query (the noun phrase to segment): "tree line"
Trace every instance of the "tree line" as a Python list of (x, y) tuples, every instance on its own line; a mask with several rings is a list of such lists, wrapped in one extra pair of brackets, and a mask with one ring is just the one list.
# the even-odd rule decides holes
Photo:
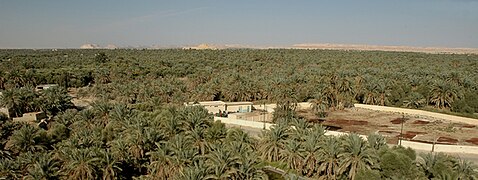
[(0, 63), (0, 90), (49, 83), (56, 83), (63, 87), (84, 87), (82, 95), (135, 104), (147, 108), (157, 103), (167, 104), (172, 103), (178, 104), (188, 101), (214, 100), (235, 101), (265, 101), (274, 103), (282, 100), (286, 97), (298, 102), (313, 100), (328, 108), (342, 108), (357, 103), (413, 108), (455, 113), (476, 118), (478, 110), (478, 80), (477, 69), (478, 55), (409, 53), (405, 52), (310, 50), (291, 50), (281, 49), (259, 50), (244, 49), (228, 50), (182, 50), (178, 49), (154, 50), (117, 49), (119, 50), (60, 50), (56, 51), (38, 50), (1, 50)]
[[(392, 52), (311, 50), (286, 50), (282, 49), (260, 50), (241, 49), (233, 50), (134, 50), (121, 49), (117, 50), (0, 50), (0, 75), (1, 105), (10, 108), (12, 117), (19, 116), (23, 113), (41, 110), (47, 112), (50, 116), (47, 127), (41, 128), (35, 125), (15, 122), (0, 115), (1, 138), (0, 147), (0, 178), (9, 179), (255, 179), (266, 179), (275, 177), (267, 167), (271, 166), (285, 170), (285, 178), (309, 177), (319, 179), (477, 179), (477, 169), (472, 163), (441, 154), (429, 154), (417, 155), (413, 150), (400, 147), (388, 147), (382, 137), (374, 134), (368, 136), (367, 141), (355, 134), (338, 137), (324, 136), (325, 128), (296, 117), (293, 106), (298, 102), (310, 101), (317, 116), (324, 116), (330, 111), (346, 108), (358, 103), (416, 108), (458, 113), (473, 117), (477, 110), (477, 55), (433, 54)], [(278, 104), (273, 120), (277, 124), (269, 130), (265, 130), (256, 138), (239, 129), (227, 128), (222, 123), (213, 121), (213, 117), (200, 107), (183, 107), (182, 102), (203, 100), (246, 101), (272, 102)], [(67, 91), (77, 87), (79, 97), (91, 97), (96, 100), (90, 108), (78, 108), (73, 106)], [(34, 90), (35, 85), (55, 83), (60, 86), (39, 91)]]
[(227, 128), (220, 122), (214, 122), (212, 116), (203, 107), (179, 107), (169, 106), (157, 107), (152, 113), (133, 109), (124, 104), (116, 104), (104, 102), (95, 102), (91, 108), (81, 110), (69, 109), (60, 113), (43, 129), (33, 125), (2, 121), (1, 128), (2, 134), (0, 170), (0, 177), (7, 179), (18, 179), (22, 178), (33, 179), (269, 179), (271, 172), (264, 167), (270, 166), (286, 170), (285, 178), (309, 177), (316, 179), (477, 179), (477, 167), (468, 161), (454, 158), (440, 153), (416, 155), (415, 151), (401, 147), (388, 147), (382, 136), (374, 134), (368, 136), (367, 141), (355, 134), (346, 135), (338, 137), (324, 135), (326, 129), (320, 125), (309, 123), (302, 119), (292, 118), (280, 118), (277, 124), (269, 130), (263, 130), (260, 136), (256, 138), (237, 128)]

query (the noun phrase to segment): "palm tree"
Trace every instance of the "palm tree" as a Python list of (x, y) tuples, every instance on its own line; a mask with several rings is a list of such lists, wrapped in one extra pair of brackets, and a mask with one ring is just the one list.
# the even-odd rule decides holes
[(255, 139), (249, 136), (249, 134), (248, 134), (242, 130), (237, 128), (230, 128), (232, 129), (228, 129), (227, 133), (226, 142), (238, 142), (243, 145), (251, 149), (254, 149)]
[(40, 108), (41, 110), (46, 112), (51, 115), (55, 115), (59, 112), (65, 111), (67, 109), (74, 106), (72, 102), (71, 103), (72, 98), (68, 95), (66, 89), (65, 89), (58, 87), (52, 87), (41, 91), (40, 99), (38, 100), (42, 103), (40, 103)]
[(336, 137), (330, 136), (323, 139), (325, 140), (319, 143), (321, 148), (318, 150), (318, 154), (316, 158), (319, 164), (318, 171), (323, 172), (326, 179), (336, 179), (339, 174), (339, 153), (340, 155), (342, 150), (340, 147), (339, 142)]
[(390, 96), (389, 83), (386, 81), (379, 81), (379, 82), (376, 86), (375, 90), (379, 96), (379, 103), (381, 106), (385, 106), (386, 102), (388, 102), (388, 96)]
[[(116, 105), (110, 110), (109, 115), (109, 119), (117, 121), (121, 123), (127, 123), (131, 122), (128, 120), (134, 116), (134, 112), (125, 105), (123, 104), (119, 104), (117, 105)], [(86, 110), (81, 111), (82, 112)]]
[(206, 136), (206, 129), (202, 127), (198, 127), (198, 128), (193, 129), (190, 131), (188, 131), (185, 133), (192, 137), (194, 147), (195, 146), (199, 150), (199, 154), (204, 155), (206, 152), (206, 150), (208, 143), (205, 138)]
[(204, 127), (208, 127), (212, 117), (208, 114), (208, 111), (201, 106), (190, 106), (183, 109), (182, 116), (184, 118), (185, 128), (186, 131), (201, 127), (206, 128)]
[(300, 143), (292, 139), (289, 139), (284, 142), (284, 149), (281, 149), (279, 154), (281, 161), (285, 162), (287, 165), (289, 169), (293, 169), (297, 171), (298, 172), (302, 172), (303, 162), (304, 159), (302, 154), (304, 150), (302, 148)]
[(374, 152), (361, 137), (356, 134), (351, 134), (343, 137), (344, 141), (342, 145), (342, 153), (337, 156), (342, 159), (340, 166), (338, 170), (341, 173), (347, 173), (349, 179), (354, 179), (357, 172), (361, 169), (371, 169), (376, 166), (376, 162), (378, 158)]
[(310, 134), (310, 127), (311, 125), (303, 119), (296, 118), (292, 118), (291, 121), (291, 125), (295, 127), (293, 128), (291, 128), (291, 138), (297, 141), (301, 142), (305, 141), (305, 137)]
[(295, 110), (297, 105), (296, 102), (292, 102), (288, 100), (283, 101), (279, 102), (278, 101), (276, 108), (274, 108), (273, 117), (273, 122), (277, 123), (279, 120), (283, 119), (288, 121), (295, 117)]
[(238, 158), (233, 151), (226, 147), (227, 148), (224, 147), (220, 144), (212, 144), (210, 147), (210, 151), (206, 156), (206, 163), (207, 163), (209, 167), (209, 171), (212, 173), (205, 178), (208, 179), (227, 179), (231, 178), (236, 175), (237, 171)]
[(255, 152), (250, 151), (249, 153), (246, 153), (239, 156), (238, 163), (237, 171), (236, 174), (230, 179), (245, 180), (252, 180), (263, 179), (267, 179), (267, 176), (264, 171), (261, 170), (258, 160), (258, 158)]
[(442, 171), (434, 178), (432, 179), (435, 180), (452, 180), (469, 179), (467, 178), (462, 178), (461, 174), (458, 173), (460, 172), (452, 171)]
[(417, 159), (418, 163), (418, 164), (425, 173), (425, 175), (429, 178), (437, 177), (441, 172), (445, 171), (447, 172), (452, 171), (451, 167), (453, 167), (453, 164), (448, 156), (442, 153), (432, 154), (434, 153), (426, 153), (428, 154), (422, 155)]
[(96, 101), (91, 104), (92, 107), (98, 115), (99, 116), (103, 119), (103, 125), (105, 125), (106, 126), (109, 122), (109, 114), (110, 112), (113, 108), (112, 104), (109, 103), (104, 101)]
[(316, 116), (321, 117), (321, 118), (326, 117), (326, 112), (329, 108), (327, 103), (328, 102), (322, 99), (311, 99), (313, 100), (309, 100), (310, 105), (311, 103), (311, 108), (316, 115)]
[(48, 139), (44, 130), (41, 130), (31, 125), (24, 125), (23, 127), (16, 131), (15, 131), (11, 137), (11, 140), (13, 144), (14, 149), (21, 152), (29, 152), (27, 151), (34, 152), (41, 151), (46, 149), (46, 143), (44, 142), (48, 142)]
[(378, 101), (378, 96), (375, 91), (375, 85), (371, 83), (367, 83), (365, 87), (365, 91), (363, 101), (362, 103), (366, 104), (370, 104), (373, 105), (378, 104), (379, 100)]
[(157, 149), (153, 151), (148, 152), (147, 155), (150, 157), (150, 161), (148, 167), (148, 175), (159, 179), (167, 179), (173, 177), (178, 171), (181, 172), (180, 169), (181, 168), (173, 158), (170, 154), (170, 153), (165, 146), (159, 143), (156, 143)]
[(166, 112), (166, 114), (161, 114), (156, 117), (156, 118), (160, 119), (160, 128), (165, 130), (166, 133), (170, 138), (183, 131), (182, 129), (183, 121), (181, 118), (178, 118), (178, 114), (180, 113), (175, 110), (177, 109), (168, 109)]
[(20, 163), (17, 162), (17, 161), (10, 159), (1, 159), (0, 162), (0, 179), (21, 179), (21, 177), (25, 176), (22, 174), (22, 170), (20, 170)]
[(253, 144), (255, 141), (255, 139), (253, 138), (247, 133), (241, 129), (232, 127), (234, 128), (228, 128), (226, 139), (229, 141), (235, 141), (249, 144)]
[(476, 166), (472, 162), (462, 159), (458, 159), (454, 164), (453, 169), (456, 171), (458, 175), (458, 179), (478, 179), (478, 170)]
[(9, 82), (10, 80), (14, 87), (15, 88), (19, 88), (24, 86), (26, 81), (24, 77), (23, 76), (23, 72), (21, 72), (18, 70), (14, 70), (9, 72), (8, 76)]
[(314, 136), (306, 136), (305, 140), (302, 144), (303, 148), (303, 153), (302, 158), (303, 156), (303, 161), (302, 174), (307, 175), (305, 176), (311, 177), (313, 174), (318, 172), (318, 167), (317, 167), (319, 159), (318, 158), (318, 152), (321, 147), (319, 143), (320, 141), (319, 139)]
[(35, 179), (49, 180), (52, 179), (59, 179), (60, 171), (59, 173), (60, 167), (60, 162), (56, 159), (54, 159), (52, 153), (41, 153), (36, 155), (39, 157), (37, 157), (35, 162), (28, 168), (28, 177)]
[(63, 168), (66, 173), (69, 179), (96, 179), (99, 175), (97, 171), (97, 166), (100, 160), (97, 155), (98, 149), (92, 148), (87, 148), (83, 149), (62, 149), (61, 153), (64, 159), (65, 163)]
[(372, 133), (367, 136), (367, 142), (369, 143), (369, 147), (370, 147), (375, 150), (381, 150), (383, 148), (388, 148), (386, 140), (382, 135), (376, 133)]
[(8, 89), (4, 91), (3, 91), (1, 95), (0, 96), (0, 107), (6, 107), (14, 117), (19, 117), (22, 113), (20, 105), (22, 104), (20, 97), (17, 91), (19, 90), (17, 89)]
[(193, 141), (191, 137), (182, 135), (177, 135), (174, 137), (166, 144), (169, 151), (168, 155), (172, 156), (174, 162), (178, 165), (179, 165), (181, 169), (186, 165), (191, 164), (198, 153), (198, 149), (196, 149), (193, 145)]
[(313, 139), (319, 140), (323, 137), (326, 131), (326, 128), (320, 124), (315, 124), (309, 129), (308, 130), (308, 136), (311, 136), (315, 138)]
[(0, 72), (0, 90), (4, 90), (5, 88), (5, 83), (7, 82), (6, 73), (2, 72)]
[(227, 130), (224, 124), (219, 121), (216, 121), (212, 123), (211, 127), (207, 128), (205, 136), (206, 140), (210, 143), (221, 141), (225, 138), (227, 134)]
[(363, 101), (363, 103), (367, 104), (378, 105), (384, 106), (388, 101), (388, 97), (391, 95), (390, 92), (390, 82), (385, 80), (382, 80), (378, 81), (369, 81), (366, 85), (365, 89), (365, 93)]
[(414, 109), (422, 107), (426, 102), (426, 101), (425, 97), (421, 94), (417, 92), (412, 92), (407, 99), (406, 101), (405, 99), (403, 106), (407, 108), (414, 108)]
[(116, 179), (119, 177), (119, 173), (123, 170), (120, 167), (120, 162), (108, 151), (102, 151), (99, 161), (100, 165), (99, 166), (102, 171), (103, 174), (102, 177), (103, 180), (111, 180)]
[[(204, 161), (197, 161), (199, 162), (195, 162), (193, 166), (190, 166), (186, 168), (181, 172), (180, 173), (178, 178), (176, 179), (187, 180), (201, 180), (206, 179), (207, 173), (207, 166), (206, 166)], [(156, 175), (155, 177), (157, 177)]]
[(271, 161), (278, 161), (280, 158), (280, 150), (283, 149), (284, 143), (284, 141), (288, 138), (289, 134), (288, 126), (283, 124), (279, 124), (272, 127), (271, 127), (269, 131), (263, 131), (261, 135), (261, 138), (259, 142), (259, 152), (261, 152), (261, 157), (266, 160)]
[(453, 103), (459, 96), (459, 94), (455, 87), (450, 84), (448, 84), (444, 82), (436, 82), (431, 90), (431, 93), (430, 102), (434, 104), (436, 108), (441, 108), (439, 109), (447, 108), (451, 107)]

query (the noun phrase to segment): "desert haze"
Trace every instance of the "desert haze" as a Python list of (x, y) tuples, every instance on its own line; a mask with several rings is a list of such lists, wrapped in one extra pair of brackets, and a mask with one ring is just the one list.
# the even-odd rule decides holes
[(299, 49), (320, 49), (343, 50), (356, 50), (379, 51), (385, 51), (408, 52), (414, 52), (435, 53), (445, 53), (468, 54), (478, 54), (478, 48), (459, 48), (437, 47), (423, 47), (401, 46), (386, 46), (374, 45), (352, 44), (333, 44), (326, 43), (322, 44), (295, 44), (291, 47)]

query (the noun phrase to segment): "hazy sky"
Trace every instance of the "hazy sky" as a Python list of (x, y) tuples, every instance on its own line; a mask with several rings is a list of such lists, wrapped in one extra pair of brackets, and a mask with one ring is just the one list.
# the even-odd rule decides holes
[(0, 0), (0, 48), (74, 48), (86, 43), (92, 43), (101, 45), (114, 44), (118, 46), (185, 45), (204, 43), (219, 44), (242, 44), (267, 46), (276, 45), (290, 45), (298, 43), (332, 43), (355, 44), (396, 45), (455, 47), (478, 47), (478, 0), (234, 0), (173, 0), (167, 1), (155, 0), (5, 0)]

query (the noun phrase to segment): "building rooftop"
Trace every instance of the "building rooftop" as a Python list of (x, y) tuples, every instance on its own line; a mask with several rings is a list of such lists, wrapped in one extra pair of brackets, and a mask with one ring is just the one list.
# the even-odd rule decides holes
[(253, 105), (253, 103), (251, 102), (231, 102), (215, 101), (205, 101), (201, 102), (189, 102), (185, 104), (188, 105), (192, 105), (197, 104), (205, 106), (213, 106), (226, 105), (230, 106), (237, 105)]
[(197, 104), (205, 106), (213, 106), (220, 105), (224, 105), (226, 104), (222, 101), (204, 101), (202, 102), (189, 102), (185, 105), (193, 105)]
[(59, 85), (57, 84), (40, 84), (42, 85), (37, 85), (36, 88), (38, 90), (47, 89), (52, 87), (56, 87)]
[(225, 102), (225, 104), (230, 106), (235, 105), (253, 105), (253, 103), (251, 102)]

